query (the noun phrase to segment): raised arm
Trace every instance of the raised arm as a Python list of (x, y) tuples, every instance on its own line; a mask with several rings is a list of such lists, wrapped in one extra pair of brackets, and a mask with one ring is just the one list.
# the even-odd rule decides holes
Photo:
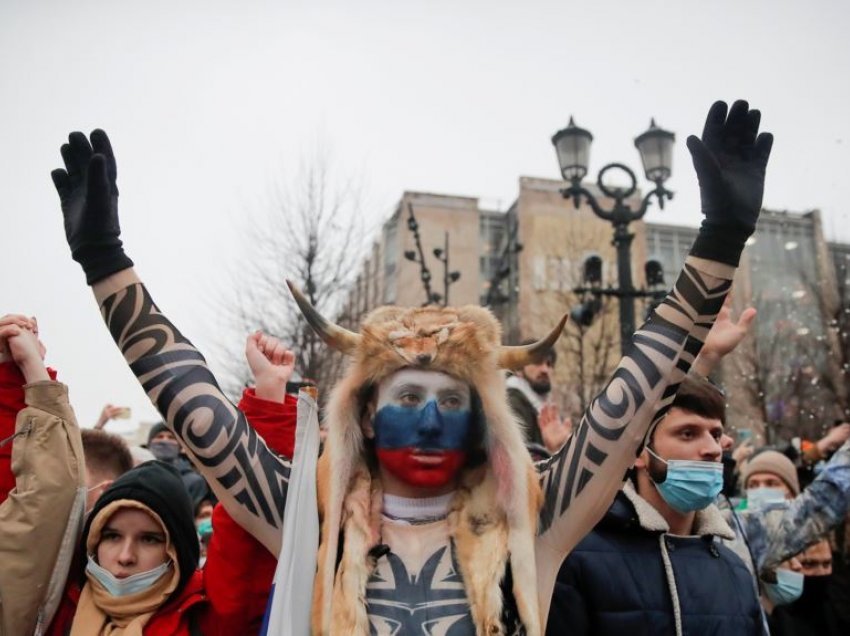
[(773, 138), (767, 133), (758, 134), (760, 115), (741, 100), (728, 109), (724, 102), (714, 103), (709, 112), (701, 140), (692, 136), (687, 139), (699, 180), (704, 219), (696, 241), (673, 290), (635, 334), (631, 348), (619, 364), (604, 390), (593, 400), (571, 439), (554, 457), (541, 465), (544, 504), (540, 519), (537, 557), (541, 598), (546, 598), (562, 559), (601, 518), (632, 465), (650, 427), (666, 412), (682, 379), (697, 356), (708, 331), (720, 311), (747, 238), (753, 233), (761, 206), (765, 171)]
[(94, 130), (90, 142), (82, 133), (74, 132), (61, 150), (66, 169), (53, 170), (52, 177), (61, 200), (67, 238), (74, 260), (80, 263), (93, 290), (108, 328), (130, 367), (169, 427), (181, 441), (191, 459), (231, 515), (275, 555), (281, 543), (280, 535), (290, 464), (275, 456), (247, 423), (243, 414), (224, 396), (203, 357), (158, 308), (132, 268), (133, 263), (125, 254), (121, 243), (117, 207), (116, 164), (109, 140), (102, 130)]
[(700, 348), (711, 323), (717, 313), (730, 286), (734, 268), (690, 256), (671, 293), (633, 337), (633, 346), (620, 363), (604, 389), (591, 403), (575, 433), (555, 456), (539, 465), (544, 496), (539, 528), (544, 544), (565, 556), (604, 514), (640, 449), (651, 424), (662, 417)]
[[(217, 505), (213, 514), (213, 533), (210, 539), (205, 567), (206, 592), (225, 633), (240, 634), (259, 634), (278, 560), (234, 521), (223, 507)], [(246, 388), (239, 404), (249, 423), (267, 443), (271, 450), (286, 457), (294, 457), (297, 408), (297, 398), (286, 394), (286, 384), (293, 372), (294, 354), (283, 346), (276, 338), (258, 332), (248, 337), (246, 344), (246, 357), (255, 381), (255, 388)]]
[(26, 405), (17, 415), (14, 436), (0, 442), (12, 444), (12, 466), (16, 484), (0, 509), (0, 634), (33, 634), (38, 624), (43, 629), (48, 624), (62, 592), (82, 522), (85, 503), (83, 450), (77, 423), (69, 403), (67, 386), (50, 379), (42, 360), (43, 349), (31, 326), (22, 326), (31, 320), (20, 316), (4, 316), (0, 321), (0, 361), (13, 360), (21, 371)]

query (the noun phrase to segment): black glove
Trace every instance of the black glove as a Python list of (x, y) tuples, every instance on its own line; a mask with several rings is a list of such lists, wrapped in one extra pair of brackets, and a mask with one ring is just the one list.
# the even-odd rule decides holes
[(125, 254), (122, 246), (117, 208), (118, 190), (116, 184), (117, 168), (109, 139), (103, 130), (97, 129), (90, 134), (91, 144), (82, 132), (72, 132), (69, 136), (69, 143), (62, 145), (60, 150), (66, 168), (52, 171), (51, 176), (60, 197), (66, 236), (74, 260), (80, 263), (86, 275), (87, 283), (91, 285), (118, 271), (131, 267), (133, 263)]
[(687, 146), (692, 156), (700, 187), (702, 211), (705, 216), (691, 253), (697, 256), (737, 266), (746, 241), (754, 232), (762, 203), (766, 167), (774, 137), (769, 133), (758, 134), (760, 115), (759, 110), (750, 110), (747, 101), (737, 100), (728, 111), (724, 101), (715, 102), (709, 110), (701, 140), (694, 136), (687, 138)]

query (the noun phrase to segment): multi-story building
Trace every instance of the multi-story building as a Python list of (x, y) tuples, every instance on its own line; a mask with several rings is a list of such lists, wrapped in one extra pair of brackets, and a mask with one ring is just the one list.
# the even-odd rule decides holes
[[(515, 342), (547, 332), (558, 318), (581, 301), (572, 290), (582, 284), (583, 264), (589, 256), (601, 258), (603, 285), (617, 285), (616, 254), (611, 241), (612, 225), (596, 217), (585, 203), (577, 208), (560, 194), (563, 182), (521, 176), (517, 199), (504, 211), (483, 209), (477, 198), (410, 192), (404, 193), (359, 273), (344, 313), (354, 325), (367, 310), (385, 304), (416, 306), (427, 302), (426, 287), (453, 305), (480, 304), (489, 306), (501, 320), (506, 342)], [(768, 439), (801, 430), (810, 433), (834, 416), (825, 409), (830, 391), (846, 404), (846, 390), (824, 385), (835, 379), (835, 334), (829, 330), (829, 317), (837, 302), (848, 302), (835, 280), (850, 280), (850, 246), (825, 243), (818, 211), (799, 213), (765, 211), (743, 257), (735, 285), (736, 308), (754, 304), (760, 314), (750, 343), (724, 364), (722, 374), (728, 380), (732, 427), (748, 428)], [(558, 345), (560, 360), (555, 376), (562, 402), (577, 411), (600, 388), (619, 358), (618, 312), (615, 300), (606, 301), (591, 327), (581, 327), (572, 322)], [(660, 261), (667, 286), (673, 283), (697, 234), (697, 228), (637, 221), (631, 225), (633, 282), (637, 288), (644, 285), (644, 263), (648, 260)], [(450, 270), (461, 272), (458, 281), (446, 285), (444, 267), (434, 254), (435, 249), (447, 250)], [(409, 224), (413, 211), (427, 272), (418, 264), (419, 253)], [(591, 185), (585, 185), (606, 205), (611, 204)], [(639, 191), (627, 203), (639, 206)]]
[[(849, 245), (825, 243), (819, 211), (814, 210), (803, 213), (763, 210), (756, 232), (749, 240), (735, 281), (734, 296), (736, 310), (752, 305), (759, 313), (751, 337), (723, 364), (722, 375), (729, 392), (731, 427), (751, 430), (767, 441), (802, 433), (815, 437), (835, 418), (843, 418), (848, 403), (840, 331), (828, 328), (843, 299), (841, 282), (848, 280)], [(697, 229), (656, 224), (647, 224), (648, 254), (662, 262), (667, 280), (675, 276), (696, 236)]]

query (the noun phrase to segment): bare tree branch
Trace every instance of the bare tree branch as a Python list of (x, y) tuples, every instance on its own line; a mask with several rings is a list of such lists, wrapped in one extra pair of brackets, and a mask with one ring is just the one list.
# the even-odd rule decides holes
[(316, 381), (320, 388), (329, 387), (340, 373), (342, 357), (322, 343), (305, 322), (291, 297), (285, 281), (292, 279), (322, 315), (339, 321), (343, 302), (364, 257), (367, 244), (363, 210), (363, 190), (359, 183), (350, 179), (337, 179), (327, 153), (319, 152), (303, 160), (297, 173), (285, 184), (278, 183), (273, 188), (273, 202), (265, 219), (259, 223), (246, 225), (242, 238), (244, 258), (231, 276), (231, 283), (215, 304), (224, 320), (226, 335), (218, 339), (218, 353), (225, 369), (223, 387), (228, 394), (236, 397), (251, 380), (243, 352), (246, 335), (259, 329), (278, 338), (295, 351), (297, 357), (296, 370), (304, 377)]

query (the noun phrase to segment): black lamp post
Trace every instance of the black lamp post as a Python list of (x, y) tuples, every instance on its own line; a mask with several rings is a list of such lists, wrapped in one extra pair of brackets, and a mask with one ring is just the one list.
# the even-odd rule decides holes
[[(653, 196), (658, 199), (659, 206), (663, 209), (665, 198), (670, 200), (674, 194), (663, 186), (671, 174), (674, 134), (657, 127), (652, 119), (649, 129), (635, 139), (635, 145), (640, 153), (646, 178), (655, 183), (655, 188), (643, 198), (638, 209), (634, 210), (625, 201), (636, 191), (637, 181), (633, 170), (620, 163), (609, 163), (600, 170), (596, 182), (601, 192), (615, 201), (610, 209), (603, 208), (592, 193), (580, 185), (588, 170), (591, 143), (593, 138), (590, 132), (575, 125), (572, 116), (567, 127), (557, 132), (551, 139), (556, 150), (562, 177), (571, 184), (560, 192), (566, 198), (572, 198), (576, 209), (580, 206), (582, 198), (586, 200), (597, 217), (610, 222), (614, 228), (613, 243), (617, 250), (618, 287), (603, 288), (599, 285), (575, 288), (574, 292), (596, 296), (614, 296), (619, 298), (621, 349), (625, 354), (635, 329), (634, 298), (657, 297), (658, 291), (639, 290), (634, 288), (631, 273), (631, 243), (634, 236), (628, 230), (629, 224), (644, 217)], [(627, 187), (606, 186), (602, 178), (611, 170), (620, 170), (626, 173), (632, 183)]]

